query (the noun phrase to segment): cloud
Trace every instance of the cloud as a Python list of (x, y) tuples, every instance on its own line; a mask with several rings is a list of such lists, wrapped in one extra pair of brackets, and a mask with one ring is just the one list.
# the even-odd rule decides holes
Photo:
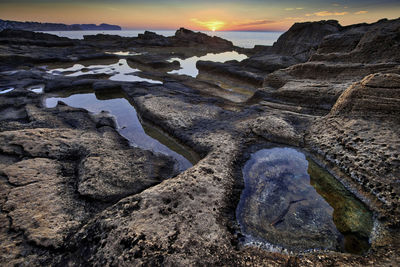
[(361, 11), (356, 12), (353, 14), (357, 15), (364, 14), (368, 13), (368, 11), (363, 10)]
[(298, 10), (302, 10), (305, 8), (301, 7), (298, 7), (294, 8), (286, 8), (283, 10), (289, 11)]
[(317, 16), (321, 17), (328, 16), (341, 16), (349, 14), (348, 12), (337, 12), (323, 11), (319, 11), (321, 12), (317, 12), (310, 14), (309, 14), (304, 15), (308, 17), (313, 16)]
[(305, 19), (302, 17), (286, 17), (285, 20), (293, 20), (298, 21), (302, 21)]
[(331, 5), (337, 7), (340, 6), (339, 4), (335, 3), (334, 3)]
[(244, 27), (247, 26), (252, 26), (268, 24), (273, 23), (276, 21), (268, 20), (256, 20), (254, 21), (246, 22), (244, 23), (236, 24), (236, 26)]

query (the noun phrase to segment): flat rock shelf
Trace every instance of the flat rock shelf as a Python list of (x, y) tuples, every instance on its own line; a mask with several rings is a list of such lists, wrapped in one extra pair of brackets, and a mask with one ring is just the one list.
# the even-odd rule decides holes
[(316, 250), (331, 250), (358, 254), (362, 254), (369, 249), (369, 239), (373, 224), (372, 214), (367, 210), (365, 206), (331, 175), (302, 153), (292, 148), (273, 148), (260, 150), (252, 154), (242, 170), (245, 188), (242, 193), (236, 212), (244, 237), (244, 244), (257, 244), (271, 249), (301, 252)]

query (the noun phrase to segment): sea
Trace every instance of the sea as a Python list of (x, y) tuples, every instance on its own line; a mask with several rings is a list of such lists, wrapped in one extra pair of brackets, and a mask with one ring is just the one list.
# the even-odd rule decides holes
[[(220, 37), (230, 41), (236, 46), (247, 48), (252, 48), (256, 45), (272, 45), (279, 37), (283, 32), (261, 32), (239, 31), (202, 31), (207, 35)], [(119, 31), (56, 31), (44, 32), (47, 33), (54, 34), (63, 37), (67, 37), (73, 39), (83, 39), (83, 35), (90, 35), (103, 34), (118, 35), (126, 37), (137, 37), (139, 33), (144, 33), (145, 30), (123, 30)], [(175, 31), (167, 30), (150, 30), (166, 37), (175, 35)]]

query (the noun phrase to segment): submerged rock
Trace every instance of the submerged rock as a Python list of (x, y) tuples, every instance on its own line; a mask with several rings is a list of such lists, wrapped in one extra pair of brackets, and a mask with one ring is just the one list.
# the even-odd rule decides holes
[(303, 251), (315, 249), (340, 250), (346, 250), (357, 253), (364, 252), (368, 247), (368, 240), (372, 227), (372, 218), (360, 201), (355, 199), (332, 177), (322, 171), (312, 162), (308, 162), (303, 154), (293, 149), (287, 148), (274, 148), (261, 150), (253, 154), (243, 169), (243, 174), (245, 185), (237, 211), (237, 216), (245, 237), (245, 242), (258, 242), (288, 249), (292, 251)]

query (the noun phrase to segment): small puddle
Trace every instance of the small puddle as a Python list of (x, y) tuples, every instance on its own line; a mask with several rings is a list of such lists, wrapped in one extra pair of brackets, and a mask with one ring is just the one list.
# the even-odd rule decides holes
[(172, 58), (168, 60), (170, 62), (179, 61), (181, 68), (178, 70), (174, 70), (167, 73), (172, 74), (186, 75), (190, 76), (195, 77), (199, 74), (199, 72), (196, 66), (197, 61), (201, 60), (206, 61), (220, 62), (223, 63), (230, 60), (234, 60), (241, 61), (247, 58), (247, 55), (237, 53), (235, 50), (231, 52), (225, 52), (216, 54), (212, 53), (208, 53), (207, 55), (199, 57), (195, 56), (185, 59), (176, 58)]
[(14, 90), (14, 88), (12, 87), (7, 87), (5, 88), (0, 88), (0, 94), (5, 94)]
[(303, 252), (315, 250), (329, 250), (359, 254), (365, 253), (370, 248), (369, 239), (373, 224), (372, 215), (362, 203), (331, 175), (302, 153), (292, 148), (274, 148), (260, 150), (252, 154), (242, 170), (245, 185), (236, 211), (236, 215), (244, 237), (244, 244), (254, 244), (271, 250), (280, 251), (287, 250), (295, 252)]
[(37, 84), (39, 85), (34, 85), (27, 87), (27, 90), (31, 91), (37, 94), (41, 94), (45, 91), (44, 90), (45, 85), (43, 84)]
[(66, 76), (75, 77), (85, 75), (104, 74), (109, 76), (109, 80), (117, 81), (136, 82), (146, 82), (160, 84), (163, 82), (145, 78), (142, 78), (137, 75), (141, 72), (139, 69), (131, 68), (128, 63), (126, 59), (120, 59), (117, 63), (104, 65), (92, 65), (86, 66), (82, 64), (76, 64), (71, 67), (67, 68), (60, 68), (52, 69), (46, 72), (55, 75), (62, 75)]
[(131, 51), (119, 51), (115, 52), (104, 52), (107, 54), (111, 54), (121, 56), (134, 56), (141, 55), (144, 53), (140, 53)]

